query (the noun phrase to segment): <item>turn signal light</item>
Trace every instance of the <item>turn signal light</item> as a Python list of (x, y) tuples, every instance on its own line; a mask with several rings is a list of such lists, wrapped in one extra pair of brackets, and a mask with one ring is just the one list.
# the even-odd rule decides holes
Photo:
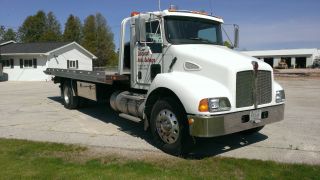
[(188, 118), (188, 124), (191, 125), (194, 123), (194, 119), (190, 118), (189, 120)]
[(208, 112), (209, 110), (208, 99), (202, 99), (199, 104), (198, 110), (200, 111), (198, 112)]

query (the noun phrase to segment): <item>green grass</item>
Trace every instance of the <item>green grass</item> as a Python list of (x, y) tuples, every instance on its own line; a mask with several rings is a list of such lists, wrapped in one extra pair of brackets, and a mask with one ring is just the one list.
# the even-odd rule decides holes
[(132, 160), (110, 155), (100, 158), (95, 158), (86, 148), (70, 145), (66, 145), (50, 143), (42, 143), (18, 140), (0, 139), (0, 179), (98, 179), (320, 179), (320, 166), (303, 165), (293, 164), (282, 164), (269, 161), (264, 161), (213, 157), (200, 160), (189, 160), (173, 158), (137, 160)]

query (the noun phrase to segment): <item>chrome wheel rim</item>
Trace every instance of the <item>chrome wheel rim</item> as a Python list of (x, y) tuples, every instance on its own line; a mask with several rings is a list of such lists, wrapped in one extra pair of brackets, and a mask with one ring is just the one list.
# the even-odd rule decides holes
[(156, 126), (157, 132), (162, 140), (166, 143), (168, 144), (172, 144), (176, 142), (178, 139), (180, 133), (179, 124), (178, 120), (175, 114), (171, 111), (167, 109), (163, 109), (165, 110), (160, 111), (156, 119)]
[(64, 90), (64, 94), (63, 92), (64, 96), (64, 99), (66, 104), (69, 104), (70, 100), (69, 98), (69, 94), (68, 87), (65, 87)]

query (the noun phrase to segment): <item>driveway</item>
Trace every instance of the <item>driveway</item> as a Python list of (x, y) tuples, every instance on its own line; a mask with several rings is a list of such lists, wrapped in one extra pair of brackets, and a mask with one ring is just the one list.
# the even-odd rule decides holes
[[(168, 156), (152, 145), (148, 132), (144, 132), (142, 124), (129, 121), (121, 118), (109, 108), (107, 104), (90, 104), (90, 106), (76, 110), (66, 110), (60, 102), (58, 85), (55, 85), (51, 82), (0, 82), (0, 137), (64, 143), (78, 144), (93, 147), (98, 147), (108, 152), (124, 154), (138, 154), (138, 156), (148, 154), (155, 156)], [(282, 162), (316, 164), (320, 164), (320, 79), (302, 79), (288, 78), (279, 80), (280, 84), (285, 87), (287, 99), (285, 115), (285, 120), (265, 127), (261, 132), (252, 136), (247, 136), (236, 134), (221, 137), (206, 139), (198, 139), (199, 143), (189, 156), (192, 158), (202, 158), (206, 157), (219, 156), (254, 159), (271, 160)]]

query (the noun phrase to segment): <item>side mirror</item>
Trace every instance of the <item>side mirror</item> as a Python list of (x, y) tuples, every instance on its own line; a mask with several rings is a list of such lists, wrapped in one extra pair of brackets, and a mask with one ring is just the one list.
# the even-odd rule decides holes
[(136, 42), (142, 43), (140, 42), (146, 42), (146, 27), (145, 20), (142, 18), (138, 17), (135, 21), (135, 28), (136, 38)]
[(239, 46), (239, 26), (235, 24), (234, 25), (234, 47), (232, 48), (238, 48)]

